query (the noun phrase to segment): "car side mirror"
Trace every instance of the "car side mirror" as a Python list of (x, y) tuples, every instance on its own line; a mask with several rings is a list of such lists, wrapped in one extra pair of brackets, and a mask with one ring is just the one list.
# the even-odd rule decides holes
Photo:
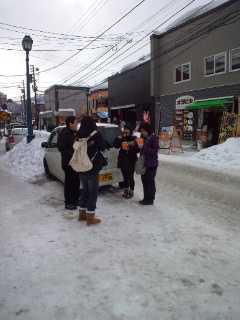
[(48, 142), (42, 142), (41, 147), (44, 148), (48, 148)]

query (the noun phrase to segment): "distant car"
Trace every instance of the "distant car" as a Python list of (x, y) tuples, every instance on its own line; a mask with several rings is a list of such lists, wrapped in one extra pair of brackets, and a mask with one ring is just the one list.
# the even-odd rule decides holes
[[(107, 149), (103, 153), (104, 157), (107, 159), (108, 165), (102, 169), (99, 174), (99, 184), (100, 186), (117, 183), (122, 183), (123, 179), (121, 172), (121, 170), (117, 168), (117, 160), (119, 151), (113, 147), (113, 142), (115, 138), (121, 134), (121, 132), (118, 126), (113, 124), (101, 123), (97, 123), (98, 130), (102, 135), (107, 145)], [(61, 126), (54, 129), (51, 133), (47, 142), (42, 142), (42, 147), (46, 148), (43, 161), (45, 172), (48, 175), (52, 175), (59, 179), (60, 181), (64, 182), (65, 176), (61, 166), (61, 155), (57, 148), (57, 144), (58, 136), (60, 132), (65, 126)]]
[(10, 123), (9, 125), (9, 129), (18, 128), (26, 128), (28, 127), (24, 124), (18, 123)]
[(9, 134), (6, 139), (5, 144), (6, 151), (10, 151), (9, 150), (14, 148), (14, 146), (23, 140), (26, 136), (28, 132), (28, 129), (26, 128), (13, 128)]

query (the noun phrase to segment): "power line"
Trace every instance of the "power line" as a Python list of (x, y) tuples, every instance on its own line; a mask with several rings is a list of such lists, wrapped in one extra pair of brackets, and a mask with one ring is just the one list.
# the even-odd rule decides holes
[[(188, 4), (175, 13), (169, 18), (162, 23), (156, 28), (158, 28), (165, 24), (167, 21), (175, 16), (185, 9), (191, 4), (197, 0), (191, 0)], [(114, 57), (114, 59), (110, 61), (109, 62), (109, 57), (105, 60), (99, 65), (98, 66), (102, 65), (105, 62), (109, 63), (108, 64), (112, 62), (112, 61), (116, 61), (117, 58), (123, 54), (124, 54), (135, 46), (137, 44), (132, 45), (131, 47), (127, 49), (122, 53), (116, 57)], [(150, 32), (138, 41), (139, 42), (143, 39), (150, 35), (153, 32)], [(75, 76), (84, 70), (84, 69), (80, 70), (79, 72), (75, 74)], [(112, 54), (113, 57), (116, 53), (113, 53), (115, 54)], [(125, 46), (126, 45), (122, 46), (125, 47)], [(75, 80), (74, 84), (76, 82)], [(95, 62), (94, 60), (93, 63)], [(123, 49), (122, 47), (121, 49)]]
[[(146, 0), (143, 0), (133, 8), (126, 14), (122, 17), (116, 22), (107, 29), (101, 34), (98, 36), (83, 48), (82, 50), (86, 49), (86, 48), (100, 37), (108, 31), (118, 23), (122, 20), (134, 10)], [(41, 73), (49, 71), (54, 69), (62, 65), (69, 60), (78, 54), (80, 52), (76, 52), (76, 53), (65, 60), (61, 63), (51, 68), (41, 71)]]
[[(86, 69), (91, 65), (109, 52), (113, 50), (119, 43), (122, 39), (121, 40), (113, 45), (112, 48), (109, 49), (104, 52), (98, 56), (93, 60), (90, 61), (85, 67), (70, 75), (66, 78), (62, 80), (63, 83), (67, 82), (69, 79), (75, 76)], [(176, 0), (172, 0), (170, 4), (166, 5), (163, 9), (161, 8), (157, 13), (157, 14), (161, 12), (166, 8), (172, 3), (176, 2)], [(132, 42), (128, 41), (122, 48), (113, 53), (110, 57), (111, 57), (121, 50), (127, 45)], [(153, 18), (151, 17), (150, 17), (140, 24), (140, 26), (146, 23), (146, 21), (148, 22)], [(99, 64), (98, 67), (102, 65), (106, 60), (109, 65), (109, 56), (107, 59)], [(134, 31), (135, 29), (139, 29), (139, 26), (137, 26), (132, 30)], [(138, 41), (137, 42), (137, 43), (147, 37), (145, 35), (145, 37)], [(152, 15), (155, 16), (156, 14)], [(99, 68), (102, 69), (103, 67)]]
[[(199, 43), (205, 39), (216, 29), (225, 25), (225, 22), (221, 16), (220, 19), (214, 22), (212, 21), (212, 17), (209, 17), (210, 23), (208, 26), (212, 26), (213, 23), (215, 23), (219, 24), (213, 28), (206, 28), (206, 32), (202, 34), (198, 34), (198, 37), (201, 36), (201, 38), (197, 40), (196, 41), (195, 43), (191, 43), (188, 47), (179, 52), (169, 59), (168, 59), (164, 62), (158, 65), (157, 67), (150, 69), (150, 71), (139, 73), (138, 76), (139, 76), (150, 73), (158, 69), (167, 63), (173, 60), (180, 55), (194, 46), (195, 46)], [(162, 56), (171, 51), (180, 47), (184, 44), (189, 43), (193, 40), (197, 38), (196, 37), (192, 39), (191, 39), (187, 42), (180, 45), (176, 47), (173, 47), (168, 50), (163, 52), (157, 56), (153, 56), (155, 57), (150, 60), (153, 60), (160, 56)], [(119, 79), (119, 80), (115, 85), (114, 87), (118, 86), (123, 80), (124, 79)], [(222, 14), (222, 10), (221, 12), (218, 12), (217, 15), (221, 15)], [(237, 14), (239, 10), (233, 12)], [(232, 14), (230, 12), (230, 14), (225, 17), (225, 18)], [(195, 29), (194, 27), (191, 29)], [(220, 24), (217, 23), (221, 22)], [(198, 23), (201, 24), (201, 23), (202, 22)]]
[[(84, 14), (82, 18), (87, 14), (90, 9), (92, 9), (89, 15), (88, 16), (92, 14), (92, 12), (97, 11), (98, 5), (100, 5), (101, 4), (103, 0), (101, 0), (99, 4), (94, 8), (90, 7), (89, 8), (85, 14)], [(61, 50), (65, 47), (68, 42), (69, 44), (70, 39), (67, 39), (63, 44), (60, 49)], [(76, 35), (79, 31), (79, 27), (77, 31), (75, 31), (75, 37)], [(86, 25), (91, 19), (90, 17), (89, 20), (84, 24)], [(78, 24), (81, 19), (79, 19), (77, 23)], [(76, 23), (72, 29), (74, 30), (74, 28), (76, 25)], [(109, 0), (106, 0), (104, 4), (103, 5), (108, 1)], [(42, 67), (44, 64), (39, 65)], [(94, 4), (97, 3), (97, 0), (94, 3)], [(86, 20), (85, 18), (82, 23)], [(99, 9), (100, 10), (103, 6)]]
[[(191, 30), (187, 31), (187, 33), (190, 31), (197, 29), (202, 27), (201, 22), (198, 27), (193, 27)], [(179, 38), (185, 37), (186, 33), (185, 33), (178, 38), (173, 42), (177, 43), (175, 42), (179, 40)], [(180, 46), (179, 44), (175, 44), (173, 48), (172, 50), (175, 49), (175, 48)], [(208, 18), (210, 19), (211, 22), (210, 25), (207, 26), (207, 28), (212, 25), (212, 21), (211, 20), (213, 18)], [(156, 53), (157, 52), (152, 52), (151, 51), (151, 55), (155, 55)], [(83, 78), (83, 80), (88, 79), (91, 79), (91, 77), (89, 78), (88, 77), (86, 78), (87, 77)], [(202, 34), (200, 33), (204, 31), (203, 29), (202, 31), (196, 36), (200, 36)], [(162, 51), (163, 50), (163, 46), (161, 46), (161, 49), (158, 49)], [(187, 42), (185, 40), (185, 42), (180, 45), (182, 45)], [(223, 12), (219, 13), (217, 14), (219, 15)], [(131, 54), (126, 57), (128, 57), (133, 54)], [(199, 9), (200, 11), (203, 7)], [(138, 49), (139, 51), (142, 47)], [(172, 49), (168, 50), (168, 51), (172, 51), (170, 50)], [(121, 61), (124, 60), (123, 58)], [(209, 29), (205, 30), (208, 31), (208, 30)], [(119, 57), (121, 55), (120, 53)], [(150, 55), (150, 54), (148, 55), (149, 57)], [(76, 83), (76, 82), (77, 81), (73, 82)], [(196, 13), (195, 11), (194, 14)], [(167, 45), (166, 43), (165, 46)], [(110, 61), (111, 62), (114, 60)], [(170, 42), (172, 42), (171, 40)], [(221, 22), (221, 19), (220, 20)], [(109, 64), (109, 61), (108, 62)]]

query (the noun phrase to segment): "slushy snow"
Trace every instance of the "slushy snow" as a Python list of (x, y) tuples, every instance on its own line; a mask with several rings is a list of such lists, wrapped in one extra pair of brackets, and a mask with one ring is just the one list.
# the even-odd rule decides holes
[[(1, 199), (0, 214), (0, 277), (1, 281), (0, 300), (0, 320), (96, 320), (100, 319), (107, 320), (238, 320), (240, 312), (239, 298), (240, 232), (239, 197), (240, 181), (236, 165), (233, 174), (226, 174), (227, 170), (217, 169), (216, 153), (211, 154), (211, 148), (198, 152), (184, 146), (185, 153), (175, 152), (168, 155), (159, 154), (159, 166), (156, 177), (156, 198), (153, 206), (141, 206), (138, 202), (144, 195), (140, 176), (135, 175), (134, 197), (130, 199), (122, 199), (123, 190), (117, 186), (103, 188), (99, 193), (96, 214), (103, 221), (100, 225), (88, 228), (85, 222), (78, 222), (78, 210), (69, 211), (65, 209), (63, 184), (57, 180), (49, 180), (44, 175), (42, 141), (47, 141), (49, 133), (43, 132), (35, 132), (36, 136), (28, 145), (25, 139), (11, 151), (6, 153), (4, 146), (5, 139), (0, 140), (0, 195)], [(219, 158), (222, 152), (222, 164), (229, 166), (224, 149), (228, 146), (237, 162), (240, 156), (229, 142), (216, 147)], [(193, 164), (193, 155), (198, 158), (204, 152), (209, 153), (208, 164)]]

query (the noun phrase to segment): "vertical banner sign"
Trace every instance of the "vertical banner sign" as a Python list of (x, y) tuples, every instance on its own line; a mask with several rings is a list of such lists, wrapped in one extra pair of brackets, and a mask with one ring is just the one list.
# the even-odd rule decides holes
[(183, 122), (184, 110), (182, 109), (178, 109), (176, 110), (175, 125), (178, 130), (182, 130), (183, 128)]
[(231, 114), (227, 112), (225, 112), (223, 116), (222, 122), (221, 129), (219, 136), (219, 144), (223, 143), (224, 142), (228, 139), (236, 136), (237, 117), (239, 115), (235, 114)]
[(184, 110), (183, 127), (183, 140), (193, 140), (193, 132), (194, 128), (193, 121), (193, 112), (192, 112), (187, 109)]
[(193, 133), (192, 135), (193, 127), (193, 117), (190, 116), (194, 113), (188, 111), (190, 110), (186, 109), (186, 107), (190, 104), (194, 103), (194, 97), (190, 96), (181, 96), (176, 99), (175, 106), (175, 126), (177, 129), (183, 140), (192, 140), (193, 138)]
[(150, 116), (148, 111), (144, 111), (143, 114), (143, 122), (151, 123), (150, 122)]

